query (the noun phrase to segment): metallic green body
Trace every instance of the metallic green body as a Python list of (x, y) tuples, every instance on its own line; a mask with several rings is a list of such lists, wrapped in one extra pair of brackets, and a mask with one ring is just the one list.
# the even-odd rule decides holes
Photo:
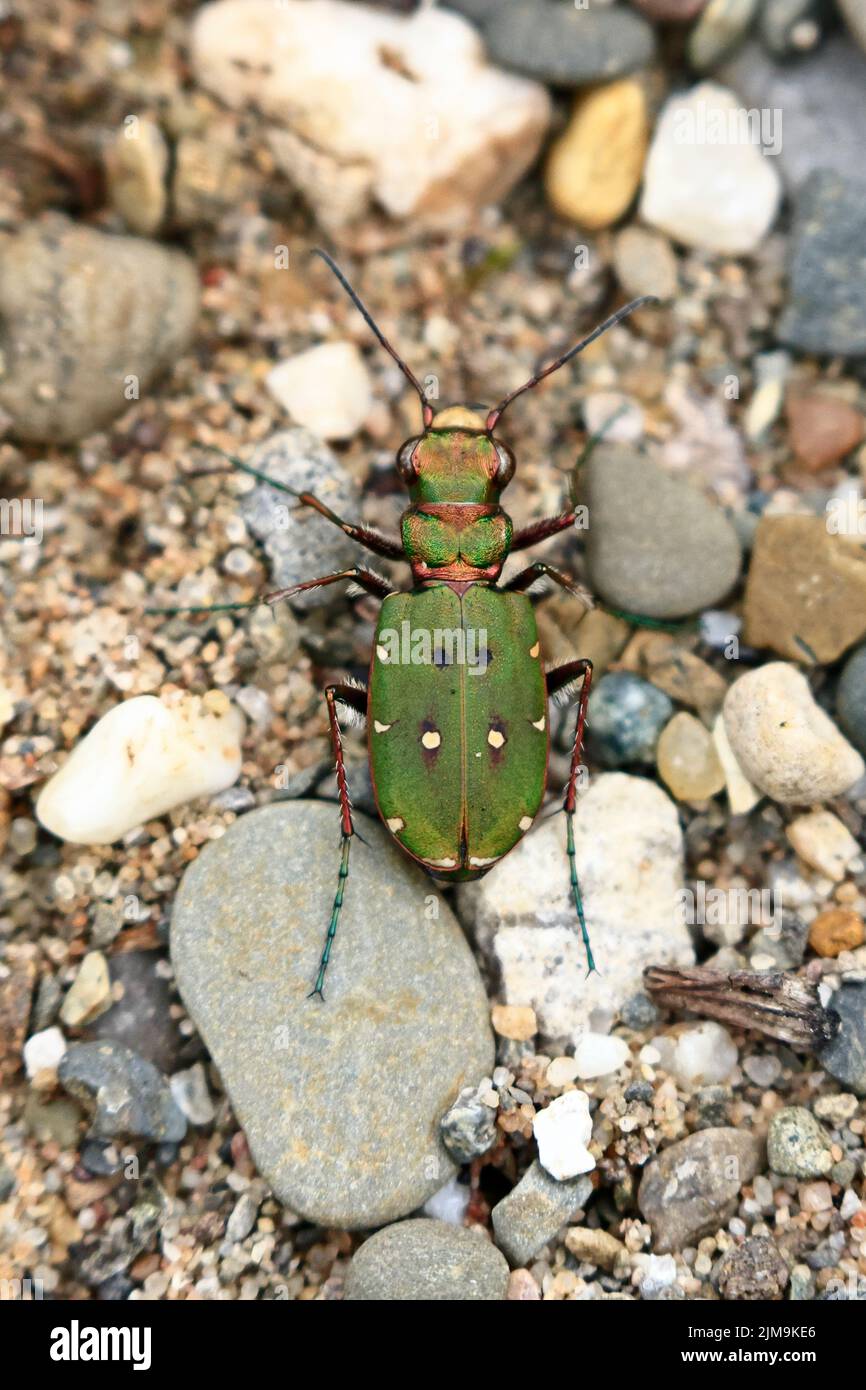
[(381, 817), (400, 846), (438, 876), (454, 880), (477, 878), (513, 847), (531, 825), (544, 797), (548, 750), (547, 694), (534, 613), (529, 598), (476, 582), (463, 587), (439, 583), (388, 596), (382, 604), (370, 668), (368, 735), (371, 774)]

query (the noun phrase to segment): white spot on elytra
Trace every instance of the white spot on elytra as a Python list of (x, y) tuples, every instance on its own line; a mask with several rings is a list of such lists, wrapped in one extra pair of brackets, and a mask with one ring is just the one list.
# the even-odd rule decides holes
[(381, 662), (386, 663), (390, 660), (390, 655), (387, 649), (379, 643), (376, 648), (376, 653), (377, 657)]
[(438, 731), (432, 730), (427, 730), (422, 734), (421, 741), (423, 746), (430, 750), (438, 748), (441, 743), (441, 736)]
[(530, 828), (532, 824), (532, 817), (528, 816), (524, 816), (518, 821), (519, 829), (524, 832)]
[(429, 866), (434, 867), (451, 868), (456, 867), (457, 859), (448, 857), (436, 860), (429, 860), (425, 861)]
[(491, 729), (488, 734), (488, 743), (495, 748), (499, 748), (503, 746), (506, 740), (501, 731), (497, 729)]
[(533, 726), (540, 731), (544, 731), (545, 727), (545, 716), (544, 715), (537, 721), (532, 721)]
[(487, 857), (469, 856), (469, 862), (470, 866), (477, 867), (485, 867), (495, 863), (500, 856)]
[(529, 655), (533, 658), (538, 658), (540, 651), (540, 645), (537, 640), (529, 650)]
[(387, 819), (386, 823), (389, 829), (392, 833), (396, 833), (404, 828), (405, 822), (400, 816)]
[(389, 730), (393, 726), (389, 723), (384, 723), (374, 720), (374, 730), (378, 733), (383, 733)]

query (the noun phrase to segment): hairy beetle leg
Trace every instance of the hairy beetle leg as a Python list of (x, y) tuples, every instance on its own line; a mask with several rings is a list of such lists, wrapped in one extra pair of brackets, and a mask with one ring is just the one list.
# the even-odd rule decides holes
[(567, 822), (567, 847), (572, 895), (582, 938), (587, 957), (588, 974), (595, 972), (596, 968), (585, 918), (577, 873), (573, 823), (576, 804), (576, 789), (582, 763), (584, 734), (586, 723), (586, 713), (592, 678), (592, 662), (586, 658), (565, 663), (548, 673), (548, 692), (551, 696), (582, 676), (583, 680), (578, 702), (577, 716), (569, 776), (563, 806)]
[(307, 997), (311, 998), (317, 996), (324, 1001), (323, 987), (327, 968), (339, 922), (349, 870), (350, 843), (355, 834), (345, 769), (342, 739), (337, 713), (337, 703), (345, 705), (366, 716), (368, 699), (366, 690), (350, 684), (328, 685), (325, 690), (332, 746), (335, 758), (336, 778), (341, 820), (341, 856), (337, 888), (314, 987)]

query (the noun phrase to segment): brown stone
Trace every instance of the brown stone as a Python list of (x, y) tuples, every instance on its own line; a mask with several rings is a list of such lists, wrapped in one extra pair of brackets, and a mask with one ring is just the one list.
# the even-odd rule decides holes
[(497, 1035), (516, 1041), (528, 1041), (538, 1033), (538, 1025), (534, 1009), (530, 1006), (508, 1005), (498, 1004), (492, 1008), (492, 1025)]
[(667, 694), (675, 701), (695, 710), (707, 724), (711, 724), (721, 707), (727, 688), (725, 681), (709, 664), (695, 654), (679, 639), (670, 634), (644, 630), (636, 633), (623, 655), (622, 665), (627, 669), (633, 670)]
[(637, 193), (646, 156), (649, 134), (649, 120), (645, 93), (639, 81), (627, 78), (592, 89), (577, 98), (567, 127), (551, 148), (545, 175), (545, 186), (549, 201), (559, 214), (592, 231), (610, 226), (624, 214)]
[(787, 396), (786, 405), (789, 443), (799, 463), (810, 471), (817, 472), (842, 459), (862, 441), (866, 432), (866, 422), (861, 412), (842, 399), (822, 393), (801, 394), (792, 392)]
[(751, 647), (770, 649), (791, 660), (806, 664), (830, 664), (866, 635), (866, 551), (858, 540), (828, 531), (829, 518), (791, 515), (763, 517), (757, 527), (745, 595), (743, 640)]
[(866, 938), (866, 930), (862, 917), (852, 910), (841, 908), (829, 908), (818, 914), (811, 924), (809, 935), (809, 944), (821, 957), (836, 957), (843, 951), (853, 950), (861, 946)]

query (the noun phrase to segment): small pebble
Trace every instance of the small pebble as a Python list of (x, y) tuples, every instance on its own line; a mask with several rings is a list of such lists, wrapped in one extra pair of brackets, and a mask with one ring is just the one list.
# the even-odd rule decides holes
[(645, 159), (649, 134), (649, 120), (644, 87), (639, 81), (626, 78), (578, 95), (567, 127), (554, 143), (549, 153), (545, 174), (545, 187), (549, 201), (558, 214), (591, 231), (611, 226), (626, 212), (638, 189)]
[(587, 1080), (610, 1075), (620, 1070), (630, 1058), (630, 1052), (628, 1046), (622, 1038), (596, 1033), (586, 1033), (581, 1037), (576, 1046), (574, 1059), (577, 1067), (577, 1075), (580, 1079)]
[(493, 1207), (491, 1218), (496, 1241), (513, 1265), (522, 1266), (534, 1258), (542, 1247), (556, 1236), (562, 1226), (587, 1204), (593, 1192), (592, 1181), (584, 1175), (569, 1182), (555, 1181), (536, 1160), (508, 1194)]
[(281, 362), (268, 373), (266, 383), (272, 395), (300, 426), (327, 441), (346, 440), (355, 435), (370, 412), (373, 403), (369, 373), (358, 349), (352, 343), (335, 341), (320, 344)]
[(762, 1089), (769, 1089), (777, 1082), (782, 1070), (782, 1065), (778, 1057), (771, 1053), (755, 1053), (743, 1059), (742, 1068), (749, 1079)]
[(498, 1004), (493, 1007), (491, 1016), (494, 1030), (500, 1036), (518, 1041), (529, 1041), (538, 1033), (538, 1024), (534, 1009), (528, 1006)]
[(687, 712), (678, 712), (669, 722), (659, 737), (656, 756), (659, 774), (678, 801), (698, 802), (708, 799), (724, 788), (726, 784), (725, 774), (710, 732), (702, 722)]
[(618, 1260), (626, 1255), (626, 1247), (622, 1242), (603, 1230), (580, 1226), (573, 1226), (566, 1232), (565, 1243), (567, 1248), (578, 1261), (590, 1263), (608, 1272), (612, 1272)]
[(790, 1106), (775, 1112), (771, 1118), (767, 1140), (767, 1151), (770, 1167), (776, 1173), (803, 1179), (820, 1177), (828, 1173), (833, 1163), (829, 1137), (825, 1129), (810, 1111), (800, 1106)]
[(483, 1234), (438, 1220), (419, 1218), (386, 1226), (363, 1243), (353, 1256), (346, 1281), (346, 1301), (498, 1301), (506, 1299), (509, 1271), (504, 1257)]
[(66, 1050), (67, 1045), (65, 1037), (58, 1027), (50, 1027), (30, 1036), (24, 1045), (23, 1053), (26, 1075), (32, 1080), (46, 1073), (49, 1080), (53, 1076), (56, 1080), (56, 1069)]
[(789, 442), (797, 460), (812, 472), (818, 472), (841, 460), (862, 442), (866, 428), (866, 420), (861, 412), (843, 400), (833, 396), (816, 392), (804, 394), (795, 391), (789, 393), (786, 403)]
[(105, 956), (99, 951), (90, 951), (83, 957), (74, 981), (60, 1008), (60, 1019), (67, 1027), (80, 1028), (107, 1010), (112, 1003), (108, 965)]
[(668, 239), (656, 232), (638, 225), (630, 225), (623, 228), (616, 236), (613, 247), (614, 268), (624, 294), (632, 298), (651, 293), (663, 301), (674, 298), (678, 287), (678, 261)]
[(672, 716), (674, 707), (670, 697), (649, 682), (629, 671), (607, 673), (594, 685), (591, 698), (592, 716), (589, 722), (588, 742), (594, 756), (607, 767), (620, 767), (635, 763), (650, 763), (653, 759), (660, 732)]
[(849, 871), (855, 872), (862, 868), (859, 845), (845, 825), (831, 811), (817, 810), (796, 818), (786, 828), (787, 838), (801, 859), (812, 868), (835, 882), (841, 882)]
[(866, 754), (866, 646), (862, 646), (853, 652), (844, 666), (837, 689), (836, 710), (840, 724), (860, 752)]
[(711, 1020), (685, 1027), (675, 1035), (662, 1035), (654, 1039), (654, 1045), (659, 1055), (662, 1066), (686, 1089), (719, 1084), (728, 1080), (738, 1062), (738, 1051), (726, 1029)]

